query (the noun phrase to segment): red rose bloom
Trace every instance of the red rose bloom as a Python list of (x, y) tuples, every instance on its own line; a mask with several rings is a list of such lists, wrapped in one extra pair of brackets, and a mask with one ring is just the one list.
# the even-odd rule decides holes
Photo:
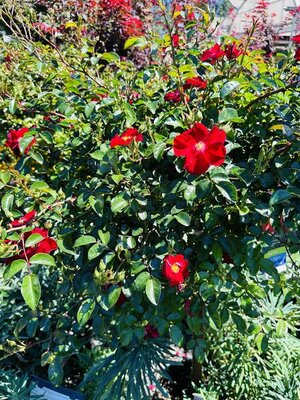
[(300, 44), (300, 34), (297, 35), (291, 38), (291, 40), (295, 42), (296, 43)]
[(225, 54), (228, 60), (233, 60), (240, 56), (243, 52), (243, 50), (239, 47), (236, 46), (236, 43), (232, 43), (234, 44), (228, 44), (225, 49)]
[(17, 220), (12, 221), (11, 224), (13, 227), (17, 227), (28, 224), (30, 222), (34, 219), (36, 215), (36, 210), (35, 212), (34, 210), (27, 213), (23, 216)]
[(201, 89), (205, 89), (207, 86), (207, 81), (206, 81), (201, 77), (196, 77), (188, 79), (187, 79), (185, 84), (184, 85), (184, 89), (188, 89), (192, 87), (200, 88)]
[(179, 90), (177, 88), (175, 91), (167, 93), (164, 97), (164, 100), (169, 101), (175, 103), (177, 103), (181, 101), (181, 95)]
[(154, 339), (159, 337), (159, 334), (156, 328), (152, 325), (148, 323), (145, 327), (145, 331), (144, 338), (146, 339), (150, 338)]
[(180, 284), (182, 284), (189, 274), (188, 267), (188, 262), (181, 253), (173, 256), (171, 255), (166, 256), (163, 263), (162, 272), (165, 278), (169, 280), (170, 286), (177, 286)]
[[(20, 147), (19, 143), (20, 141), (29, 130), (28, 128), (22, 128), (18, 130), (10, 130), (8, 134), (7, 139), (5, 143), (5, 146), (10, 147), (13, 152), (17, 155), (21, 154), (20, 153)], [(24, 152), (27, 155), (29, 151), (32, 146), (36, 143), (36, 139), (34, 138), (31, 142), (26, 148)]]
[(53, 239), (48, 237), (48, 231), (43, 228), (34, 228), (34, 229), (24, 234), (24, 242), (33, 234), (39, 234), (44, 238), (40, 242), (35, 245), (31, 247), (26, 248), (26, 258), (23, 248), (22, 244), (22, 240), (16, 241), (8, 241), (12, 244), (15, 244), (19, 250), (19, 254), (5, 259), (4, 262), (8, 264), (15, 260), (28, 258), (29, 259), (34, 255), (40, 253), (46, 253), (48, 254), (54, 251), (58, 248), (56, 241)]
[(142, 142), (144, 138), (143, 136), (137, 129), (133, 128), (128, 128), (127, 130), (120, 135), (116, 135), (111, 139), (110, 143), (110, 147), (113, 148), (117, 146), (127, 146), (134, 141), (137, 142)]
[(195, 123), (194, 127), (175, 137), (173, 147), (175, 156), (185, 156), (185, 161), (184, 168), (192, 174), (199, 175), (205, 173), (211, 165), (218, 166), (222, 165), (225, 159), (226, 151), (224, 143), (226, 138), (226, 135), (224, 131), (215, 126), (209, 131), (202, 123)]
[(205, 50), (200, 60), (203, 62), (206, 61), (212, 63), (210, 64), (215, 64), (218, 59), (222, 58), (225, 54), (226, 53), (222, 50), (220, 45), (219, 44), (215, 44), (214, 46), (209, 49)]

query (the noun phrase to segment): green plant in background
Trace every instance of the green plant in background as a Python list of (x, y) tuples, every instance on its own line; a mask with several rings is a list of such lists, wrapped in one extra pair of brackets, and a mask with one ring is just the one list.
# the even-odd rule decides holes
[[(19, 37), (10, 43), (2, 41), (0, 110), (2, 143), (6, 150), (0, 172), (1, 236), (1, 357), (8, 367), (14, 366), (50, 379), (53, 384), (81, 385), (81, 389), (101, 399), (110, 395), (137, 400), (149, 394), (148, 385), (153, 384), (163, 392), (160, 381), (167, 373), (170, 344), (180, 346), (194, 354), (194, 381), (201, 380), (211, 393), (240, 399), (258, 395), (265, 371), (272, 371), (270, 355), (277, 337), (295, 336), (298, 317), (299, 213), (299, 66), (292, 50), (265, 62), (262, 51), (249, 51), (250, 36), (245, 43), (223, 37), (219, 43), (199, 42), (199, 35), (205, 39), (212, 17), (206, 6), (195, 9), (172, 9), (170, 16), (161, 3), (162, 18), (169, 33), (162, 38), (134, 37), (127, 40), (125, 48), (147, 48), (152, 62), (142, 69), (115, 53), (98, 53), (91, 38), (80, 38), (78, 45), (63, 44), (58, 48)], [(279, 393), (282, 385), (294, 394), (294, 384), (282, 367), (277, 374), (278, 384), (272, 388)], [(279, 273), (273, 260), (285, 253), (287, 270)]]
[(225, 396), (229, 399), (246, 399), (250, 398), (275, 400), (280, 399), (293, 400), (299, 397), (300, 378), (299, 374), (300, 356), (299, 351), (300, 341), (287, 332), (287, 326), (294, 331), (299, 315), (299, 306), (292, 302), (286, 303), (283, 296), (274, 297), (271, 293), (270, 299), (262, 300), (260, 306), (263, 311), (263, 319), (268, 320), (269, 329), (273, 325), (276, 329), (277, 334), (268, 343), (264, 342), (264, 338), (260, 337), (257, 348), (253, 347), (253, 335), (263, 321), (259, 320), (251, 323), (246, 335), (236, 331), (233, 327), (229, 327), (219, 332), (217, 336), (206, 338), (210, 349), (206, 355), (206, 359), (203, 365), (203, 376), (206, 376), (207, 383), (199, 388), (199, 393), (207, 400), (211, 393), (218, 399)]
[(41, 396), (31, 395), (30, 394), (35, 385), (31, 382), (27, 376), (18, 374), (15, 370), (8, 370), (0, 369), (0, 400), (26, 400), (41, 399)]

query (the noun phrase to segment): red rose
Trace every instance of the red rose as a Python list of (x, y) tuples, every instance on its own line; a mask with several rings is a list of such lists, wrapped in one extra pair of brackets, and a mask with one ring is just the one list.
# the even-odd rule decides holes
[(35, 212), (34, 210), (27, 213), (23, 216), (17, 220), (12, 221), (11, 224), (13, 227), (17, 227), (28, 224), (30, 222), (34, 219), (36, 215), (36, 210)]
[(243, 50), (239, 47), (236, 46), (236, 43), (232, 43), (234, 44), (228, 44), (225, 49), (225, 54), (228, 60), (233, 60), (240, 56), (243, 52)]
[[(5, 143), (5, 146), (10, 147), (13, 152), (17, 155), (21, 154), (20, 153), (20, 147), (19, 143), (20, 141), (29, 130), (28, 128), (22, 128), (18, 130), (10, 130), (7, 136), (7, 139)], [(29, 151), (32, 146), (36, 143), (36, 139), (34, 138), (31, 142), (26, 148), (24, 152), (27, 155)]]
[(156, 328), (152, 325), (148, 323), (145, 327), (145, 329), (144, 338), (146, 339), (150, 338), (154, 339), (159, 337), (159, 334)]
[(175, 137), (173, 147), (175, 156), (185, 156), (185, 161), (184, 168), (192, 174), (199, 175), (205, 173), (211, 165), (218, 166), (222, 165), (225, 159), (226, 151), (224, 143), (226, 138), (226, 133), (215, 126), (209, 131), (202, 123), (195, 123), (194, 127)]
[(219, 44), (215, 44), (214, 46), (209, 49), (205, 50), (200, 60), (203, 62), (206, 61), (212, 63), (210, 64), (215, 64), (218, 59), (222, 58), (225, 54), (226, 53), (222, 50), (220, 45)]
[(172, 36), (172, 42), (174, 47), (178, 47), (179, 45), (179, 35), (175, 34), (173, 35)]
[(144, 139), (143, 135), (136, 129), (134, 128), (128, 128), (125, 132), (120, 135), (116, 135), (111, 139), (110, 143), (110, 147), (113, 148), (117, 146), (127, 146), (134, 141), (137, 142), (142, 142)]
[(24, 233), (24, 242), (33, 234), (40, 234), (44, 238), (40, 242), (35, 245), (31, 247), (26, 248), (26, 256), (25, 255), (22, 244), (22, 240), (16, 241), (10, 241), (11, 244), (15, 243), (19, 250), (19, 254), (8, 258), (3, 261), (7, 264), (10, 264), (12, 261), (20, 259), (26, 259), (26, 257), (29, 259), (34, 255), (40, 253), (49, 253), (56, 250), (58, 247), (56, 241), (53, 239), (48, 237), (48, 231), (43, 228), (34, 228), (33, 230)]
[(177, 286), (180, 284), (182, 284), (189, 274), (188, 267), (188, 262), (181, 253), (173, 256), (171, 255), (166, 256), (163, 263), (162, 272), (165, 278), (169, 280), (170, 286)]
[(206, 81), (201, 77), (196, 77), (188, 79), (187, 79), (185, 84), (184, 85), (184, 89), (188, 89), (189, 88), (194, 87), (202, 89), (205, 89), (207, 86), (207, 81)]
[(177, 103), (181, 101), (181, 95), (179, 90), (177, 88), (175, 91), (167, 93), (164, 97), (164, 100), (169, 101), (175, 103)]
[(291, 38), (291, 40), (295, 42), (296, 43), (300, 44), (300, 34), (297, 35)]

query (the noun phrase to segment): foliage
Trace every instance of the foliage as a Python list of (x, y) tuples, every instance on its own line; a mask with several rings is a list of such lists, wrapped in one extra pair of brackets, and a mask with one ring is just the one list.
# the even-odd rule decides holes
[(224, 398), (233, 399), (246, 399), (250, 398), (261, 399), (297, 399), (299, 387), (299, 364), (300, 358), (299, 349), (300, 341), (290, 334), (286, 334), (283, 321), (293, 328), (299, 316), (299, 306), (292, 303), (285, 304), (283, 296), (275, 296), (271, 295), (270, 299), (262, 299), (260, 306), (263, 310), (263, 319), (267, 319), (276, 329), (277, 334), (270, 341), (267, 351), (263, 352), (261, 347), (257, 348), (253, 347), (252, 336), (262, 320), (251, 319), (252, 323), (249, 328), (247, 334), (242, 334), (232, 327), (227, 327), (219, 332), (217, 336), (207, 338), (208, 347), (205, 361), (203, 365), (207, 383), (201, 387), (199, 393), (204, 396), (204, 400), (210, 399), (209, 395), (215, 395), (214, 399)]
[[(82, 380), (85, 371), (95, 363), (94, 372), (110, 361), (114, 361), (95, 382), (101, 382), (94, 392), (99, 394), (103, 386), (119, 393), (122, 387), (114, 385), (116, 368), (124, 381), (134, 373), (121, 362), (143, 350), (145, 359), (162, 360), (162, 349), (154, 343), (165, 340), (191, 351), (198, 362), (205, 361), (210, 342), (204, 339), (235, 326), (243, 340), (250, 335), (247, 357), (256, 348), (263, 354), (280, 329), (284, 336), (294, 325), (284, 310), (293, 313), (292, 298), (298, 305), (299, 221), (299, 111), (298, 66), (292, 49), (266, 62), (261, 51), (249, 51), (250, 36), (245, 43), (223, 37), (217, 48), (207, 41), (199, 42), (199, 35), (205, 37), (212, 17), (206, 6), (197, 9), (196, 20), (177, 24), (178, 18), (187, 19), (185, 8), (168, 14), (162, 4), (161, 10), (168, 34), (151, 41), (146, 37), (134, 37), (127, 40), (125, 47), (147, 48), (153, 61), (142, 70), (113, 52), (98, 53), (92, 40), (82, 38), (79, 47), (68, 45), (58, 48), (31, 41), (23, 35), (9, 42), (2, 41), (0, 104), (3, 151), (0, 177), (1, 229), (1, 295), (6, 308), (0, 314), (3, 323), (1, 356), (6, 362), (21, 365), (24, 357), (28, 371), (46, 375), (56, 386), (71, 380), (73, 385)], [(111, 352), (107, 359), (94, 360), (92, 347), (95, 340)], [(287, 271), (279, 273), (272, 259), (285, 252)], [(10, 130), (18, 131), (16, 146), (11, 148), (6, 136)], [(141, 380), (153, 384), (153, 372), (146, 362), (147, 376)], [(132, 387), (123, 395), (138, 400)], [(188, 137), (184, 152), (179, 149), (182, 137)], [(283, 315), (273, 315), (279, 304)], [(207, 49), (212, 57), (202, 59)], [(35, 210), (32, 219), (27, 213)], [(180, 272), (180, 279), (173, 279)]]
[(93, 399), (103, 399), (120, 398), (129, 399), (133, 398), (140, 399), (144, 399), (151, 398), (151, 385), (156, 387), (163, 395), (168, 396), (168, 394), (159, 381), (158, 377), (162, 377), (168, 380), (171, 379), (165, 368), (168, 365), (175, 365), (174, 354), (168, 342), (163, 339), (159, 338), (154, 341), (149, 341), (133, 346), (129, 350), (119, 349), (113, 354), (99, 359), (87, 374), (83, 383), (84, 386), (90, 382), (95, 389), (93, 391)]
[(25, 375), (21, 376), (13, 370), (8, 370), (0, 369), (0, 400), (28, 400), (39, 399), (40, 396), (33, 395), (29, 395), (34, 386), (34, 384), (29, 382), (29, 379)]

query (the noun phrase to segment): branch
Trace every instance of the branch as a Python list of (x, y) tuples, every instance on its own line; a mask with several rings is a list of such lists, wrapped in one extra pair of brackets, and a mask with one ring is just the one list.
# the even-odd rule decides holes
[(300, 79), (297, 80), (282, 88), (279, 88), (272, 91), (266, 93), (249, 102), (245, 107), (244, 105), (244, 110), (246, 110), (251, 107), (255, 104), (258, 103), (263, 100), (276, 94), (284, 92), (292, 88), (297, 85), (300, 81)]

